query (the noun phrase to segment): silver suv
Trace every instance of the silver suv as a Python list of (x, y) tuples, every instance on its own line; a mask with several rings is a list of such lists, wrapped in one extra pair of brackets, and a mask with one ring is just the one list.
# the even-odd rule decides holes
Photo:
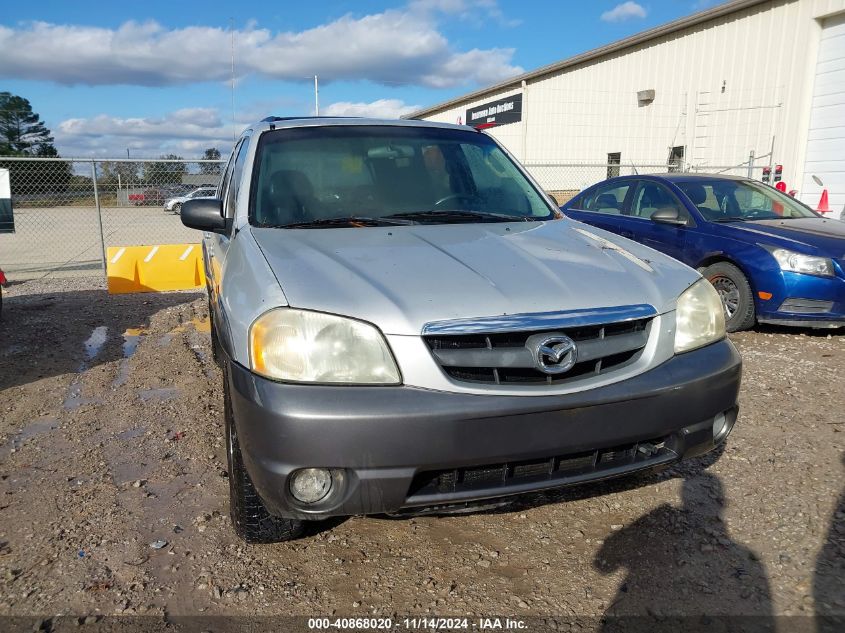
[(285, 541), (300, 534), (305, 521), (341, 515), (443, 512), (482, 507), (517, 494), (629, 474), (704, 453), (724, 441), (736, 421), (741, 359), (727, 339), (719, 296), (697, 272), (647, 247), (565, 218), (524, 169), (491, 136), (467, 127), (423, 122), (352, 119), (286, 119), (271, 117), (249, 128), (236, 144), (215, 198), (186, 201), (181, 211), (184, 225), (206, 231), (203, 244), (215, 354), (223, 367), (232, 518), (237, 534), (251, 542)]

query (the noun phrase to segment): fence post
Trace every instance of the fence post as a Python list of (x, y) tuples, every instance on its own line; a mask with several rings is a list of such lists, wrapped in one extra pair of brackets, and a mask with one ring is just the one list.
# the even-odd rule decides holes
[(754, 166), (755, 154), (753, 150), (751, 150), (749, 156), (747, 175), (748, 179), (753, 179), (753, 172)]
[(101, 249), (101, 259), (103, 272), (105, 277), (107, 272), (106, 261), (106, 253), (103, 228), (101, 207), (99, 198), (97, 177), (96, 172), (96, 163), (93, 159), (91, 163), (93, 190), (94, 188), (94, 197), (96, 209)]

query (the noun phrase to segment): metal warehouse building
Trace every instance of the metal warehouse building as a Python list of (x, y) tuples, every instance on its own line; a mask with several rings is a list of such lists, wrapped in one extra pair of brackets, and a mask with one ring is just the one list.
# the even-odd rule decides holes
[[(845, 0), (735, 0), (409, 115), (415, 118), (485, 127), (525, 164), (550, 167), (566, 163), (619, 163), (621, 168), (607, 167), (607, 174), (617, 173), (629, 165), (683, 169), (745, 173), (752, 152), (755, 177), (762, 177), (762, 166), (783, 165), (782, 178), (800, 199), (815, 207), (823, 190), (811, 176), (816, 175), (828, 191), (834, 216), (845, 206)], [(573, 177), (581, 182), (540, 182), (549, 189), (577, 189), (606, 175), (598, 172)], [(546, 169), (546, 180), (555, 180)]]

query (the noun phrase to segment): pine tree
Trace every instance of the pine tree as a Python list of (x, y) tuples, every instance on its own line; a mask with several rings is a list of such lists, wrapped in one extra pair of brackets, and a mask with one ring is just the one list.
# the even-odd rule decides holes
[(12, 94), (8, 92), (0, 92), (0, 155), (19, 156), (23, 155), (53, 157), (58, 155), (51, 132), (40, 119), (39, 115), (33, 112), (31, 105), (27, 99)]
[(51, 158), (59, 157), (51, 132), (32, 109), (30, 102), (25, 98), (6, 92), (0, 92), (0, 166), (10, 170), (11, 189), (13, 196), (30, 195), (40, 195), (46, 198), (67, 191), (72, 173), (70, 162), (20, 162), (2, 161), (2, 156), (25, 156)]

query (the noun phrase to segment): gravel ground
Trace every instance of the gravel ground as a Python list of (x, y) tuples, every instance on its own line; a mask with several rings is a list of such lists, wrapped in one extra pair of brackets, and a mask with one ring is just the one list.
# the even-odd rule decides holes
[(188, 293), (108, 296), (99, 282), (87, 278), (14, 284), (5, 292), (0, 334), (0, 615), (287, 615), (448, 614), (586, 617), (608, 615), (845, 615), (845, 394), (845, 335), (767, 328), (732, 336), (745, 360), (740, 419), (725, 449), (655, 475), (530, 497), (496, 512), (396, 520), (369, 516), (316, 524), (306, 538), (285, 545), (249, 546), (236, 539), (228, 520), (228, 486), (222, 428), (221, 374), (211, 360), (204, 294)]

